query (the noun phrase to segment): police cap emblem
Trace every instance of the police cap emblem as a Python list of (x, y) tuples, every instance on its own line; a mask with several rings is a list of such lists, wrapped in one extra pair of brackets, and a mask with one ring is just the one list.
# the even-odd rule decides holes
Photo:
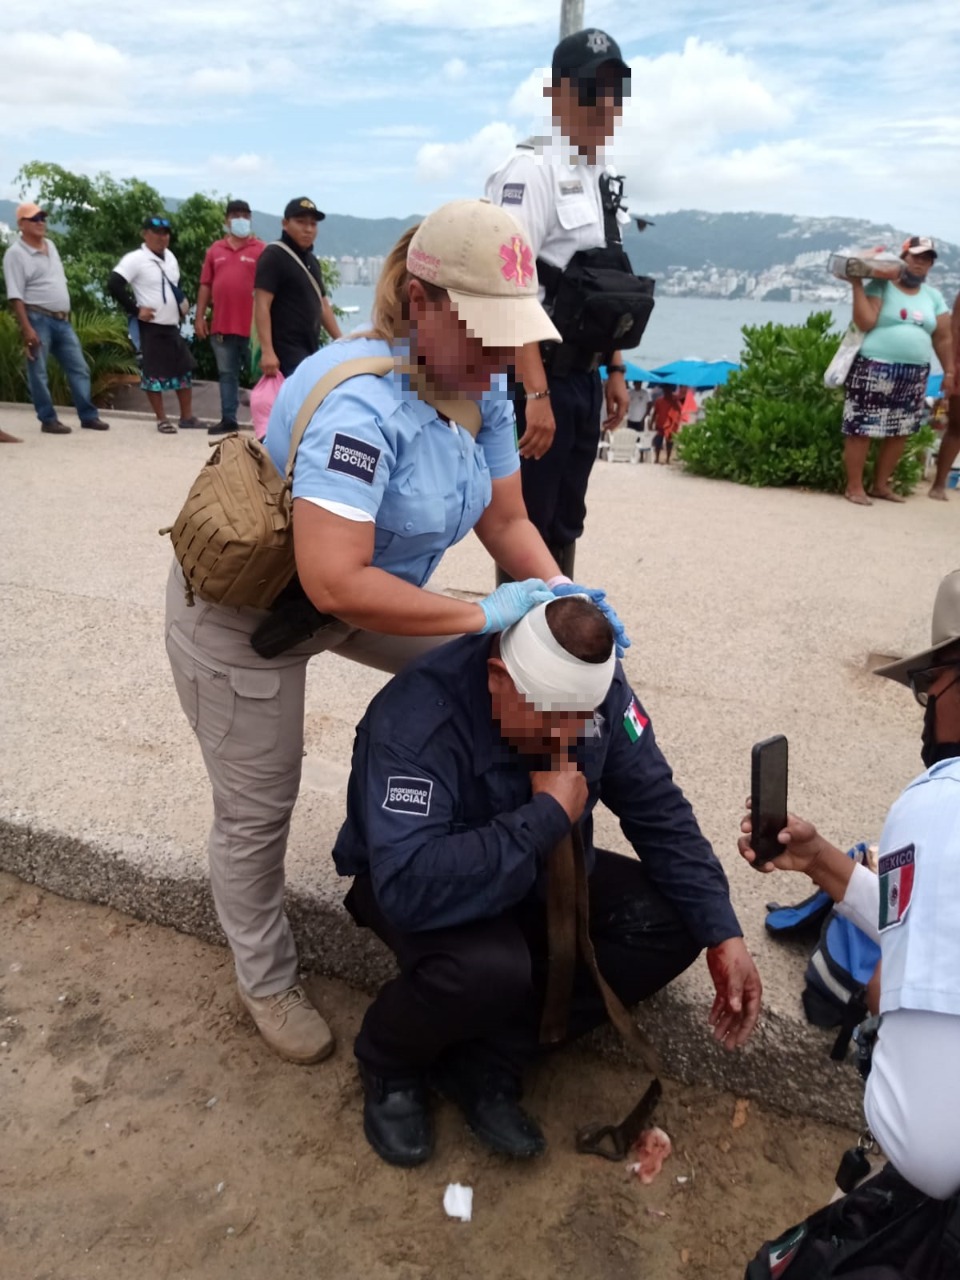
[(596, 30), (591, 30), (588, 34), (586, 43), (588, 48), (592, 53), (597, 54), (604, 53), (608, 51), (610, 47), (610, 39), (604, 32)]

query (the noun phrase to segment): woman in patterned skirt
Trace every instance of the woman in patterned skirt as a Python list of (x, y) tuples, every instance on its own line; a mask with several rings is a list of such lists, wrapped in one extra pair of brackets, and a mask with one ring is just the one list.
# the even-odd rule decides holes
[(927, 284), (925, 279), (937, 256), (932, 238), (910, 237), (902, 247), (903, 270), (898, 281), (853, 279), (853, 321), (866, 336), (847, 378), (843, 418), (844, 458), (847, 477), (845, 497), (856, 505), (872, 505), (864, 489), (863, 472), (872, 439), (880, 440), (871, 496), (894, 502), (904, 502), (892, 489), (892, 476), (905, 448), (906, 438), (918, 430), (923, 420), (927, 379), (934, 351), (944, 367), (944, 396), (953, 395), (954, 370), (950, 315), (941, 293)]

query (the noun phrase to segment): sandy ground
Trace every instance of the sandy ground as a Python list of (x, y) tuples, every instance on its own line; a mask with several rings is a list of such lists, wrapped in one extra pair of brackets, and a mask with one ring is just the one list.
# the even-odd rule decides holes
[[(401, 1280), (518, 1280), (566, 1273), (581, 1280), (735, 1280), (760, 1243), (825, 1200), (836, 1162), (851, 1138), (844, 1131), (748, 1106), (745, 1124), (734, 1128), (735, 1097), (668, 1083), (658, 1117), (676, 1148), (654, 1185), (645, 1188), (620, 1164), (574, 1154), (572, 1137), (579, 1123), (621, 1119), (646, 1083), (634, 1070), (576, 1050), (559, 1053), (542, 1068), (527, 1097), (551, 1144), (545, 1159), (526, 1165), (510, 1164), (483, 1152), (448, 1105), (439, 1106), (437, 1155), (420, 1171), (396, 1171), (381, 1163), (361, 1137), (361, 1097), (350, 1047), (366, 998), (339, 981), (313, 981), (309, 987), (339, 1036), (334, 1059), (313, 1069), (290, 1066), (273, 1057), (238, 1010), (228, 952), (106, 909), (62, 899), (0, 874), (0, 1275), (6, 1280), (115, 1280), (131, 1274), (143, 1278)], [(474, 1218), (468, 1225), (445, 1217), (441, 1198), (449, 1181), (474, 1187)]]

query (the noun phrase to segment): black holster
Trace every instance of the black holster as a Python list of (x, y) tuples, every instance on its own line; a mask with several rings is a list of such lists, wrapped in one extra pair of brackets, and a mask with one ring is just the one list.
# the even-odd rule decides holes
[(268, 659), (276, 657), (315, 635), (321, 630), (338, 621), (335, 616), (318, 611), (307, 596), (296, 575), (278, 596), (268, 614), (251, 635), (250, 640), (251, 646), (260, 657)]

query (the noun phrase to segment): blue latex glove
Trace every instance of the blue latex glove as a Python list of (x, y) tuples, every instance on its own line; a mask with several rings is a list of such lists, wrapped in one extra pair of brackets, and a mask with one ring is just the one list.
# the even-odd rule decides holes
[(518, 621), (531, 609), (539, 604), (549, 602), (555, 595), (542, 579), (532, 578), (523, 581), (506, 583), (497, 588), (494, 592), (478, 602), (485, 615), (485, 624), (479, 634), (501, 631)]
[(575, 583), (557, 583), (552, 590), (554, 596), (559, 597), (576, 595), (585, 596), (602, 612), (609, 622), (614, 632), (617, 658), (623, 658), (626, 649), (631, 646), (631, 642), (617, 613), (607, 601), (605, 591), (586, 587)]

